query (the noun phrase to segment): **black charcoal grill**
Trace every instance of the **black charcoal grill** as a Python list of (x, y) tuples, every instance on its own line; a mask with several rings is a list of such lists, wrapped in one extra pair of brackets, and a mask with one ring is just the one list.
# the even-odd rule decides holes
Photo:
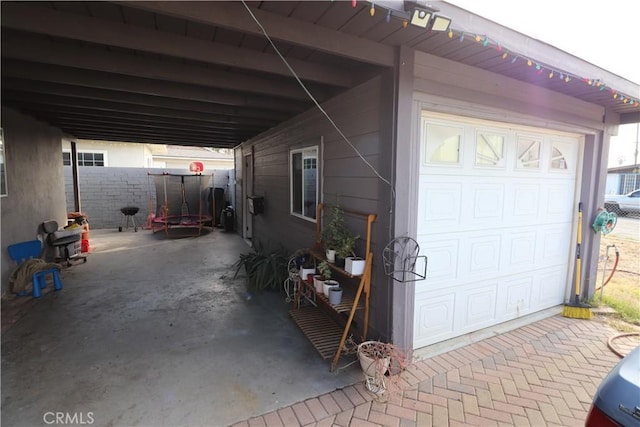
[(123, 231), (123, 222), (125, 226), (124, 229), (128, 229), (130, 220), (135, 232), (137, 232), (137, 228), (134, 217), (138, 212), (140, 208), (133, 206), (128, 206), (120, 209), (123, 215), (122, 219), (121, 224), (118, 229), (119, 233)]

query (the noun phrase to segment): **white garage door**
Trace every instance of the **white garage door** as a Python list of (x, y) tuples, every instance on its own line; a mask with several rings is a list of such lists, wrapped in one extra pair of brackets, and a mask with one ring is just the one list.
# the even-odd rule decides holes
[(422, 253), (428, 257), (427, 279), (417, 282), (414, 318), (414, 347), (417, 348), (474, 331), (563, 303), (575, 252), (572, 227), (576, 216), (576, 180), (583, 137), (577, 135), (434, 114), (424, 113), (421, 124), (420, 151), (419, 202), (417, 215), (417, 237)]

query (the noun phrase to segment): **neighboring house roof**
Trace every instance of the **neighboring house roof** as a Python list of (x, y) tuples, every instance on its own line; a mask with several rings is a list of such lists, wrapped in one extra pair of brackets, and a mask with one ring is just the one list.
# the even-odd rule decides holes
[[(2, 2), (2, 103), (43, 120), (78, 138), (231, 148), (307, 110), (314, 105), (273, 49), (242, 2), (78, 2)], [(399, 45), (561, 93), (621, 115), (621, 123), (640, 122), (640, 86), (558, 49), (445, 2), (437, 2), (442, 14), (453, 18), (452, 32), (435, 32), (404, 24), (410, 2), (286, 1), (248, 2), (248, 7), (320, 103), (397, 64)], [(467, 85), (474, 80), (461, 76)]]
[(619, 167), (608, 168), (607, 172), (610, 174), (614, 174), (635, 173), (639, 173), (640, 171), (640, 164), (634, 164), (636, 165), (617, 166)]
[(180, 146), (168, 145), (167, 148), (166, 153), (153, 155), (154, 158), (163, 159), (178, 159), (182, 158), (189, 159), (212, 160), (233, 160), (233, 152), (219, 152), (221, 151), (202, 147), (196, 147)]

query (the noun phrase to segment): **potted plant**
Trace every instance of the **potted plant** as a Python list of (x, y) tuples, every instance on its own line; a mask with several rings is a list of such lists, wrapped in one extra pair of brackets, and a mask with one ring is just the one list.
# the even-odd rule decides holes
[(288, 277), (288, 257), (282, 247), (276, 249), (263, 247), (261, 243), (257, 241), (255, 246), (251, 252), (241, 254), (238, 260), (234, 265), (236, 268), (234, 278), (236, 278), (243, 267), (245, 271), (247, 280), (247, 291), (268, 289), (275, 290), (281, 286)]
[(322, 230), (321, 240), (324, 247), (327, 259), (331, 263), (335, 262), (335, 254), (344, 231), (344, 219), (343, 212), (338, 205), (332, 207), (329, 221)]
[(308, 281), (308, 276), (310, 275), (314, 275), (316, 271), (315, 264), (314, 260), (312, 259), (310, 255), (300, 264), (299, 269), (299, 274), (302, 280), (304, 281)]
[(317, 293), (323, 293), (323, 286), (325, 281), (331, 279), (332, 272), (328, 262), (323, 260), (317, 267), (319, 275), (314, 276), (314, 285)]
[(355, 257), (355, 253), (354, 253), (356, 242), (360, 237), (352, 234), (347, 228), (343, 229), (339, 238), (336, 243), (335, 264), (340, 267), (344, 268), (346, 264), (346, 259), (349, 257)]
[(330, 220), (323, 230), (322, 235), (322, 240), (326, 253), (327, 260), (330, 262), (337, 262), (340, 267), (344, 267), (344, 259), (353, 254), (356, 242), (359, 237), (350, 232), (344, 223), (344, 211), (337, 205), (331, 208)]

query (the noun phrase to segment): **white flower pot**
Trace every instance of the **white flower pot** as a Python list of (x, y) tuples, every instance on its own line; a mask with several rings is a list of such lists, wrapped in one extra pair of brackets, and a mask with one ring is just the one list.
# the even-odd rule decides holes
[(323, 285), (323, 292), (324, 296), (328, 298), (329, 296), (329, 291), (331, 287), (335, 286), (339, 286), (339, 282), (338, 282), (334, 280), (325, 280), (324, 284)]
[(323, 291), (324, 280), (322, 280), (322, 276), (320, 275), (315, 275), (313, 276), (315, 291), (316, 289), (316, 293), (320, 294), (324, 292)]
[(335, 261), (335, 250), (331, 249), (327, 249), (326, 252), (326, 257), (328, 262), (330, 263), (334, 263)]
[(345, 260), (345, 270), (350, 274), (355, 276), (363, 274), (366, 262), (364, 259), (356, 257), (347, 257)]

